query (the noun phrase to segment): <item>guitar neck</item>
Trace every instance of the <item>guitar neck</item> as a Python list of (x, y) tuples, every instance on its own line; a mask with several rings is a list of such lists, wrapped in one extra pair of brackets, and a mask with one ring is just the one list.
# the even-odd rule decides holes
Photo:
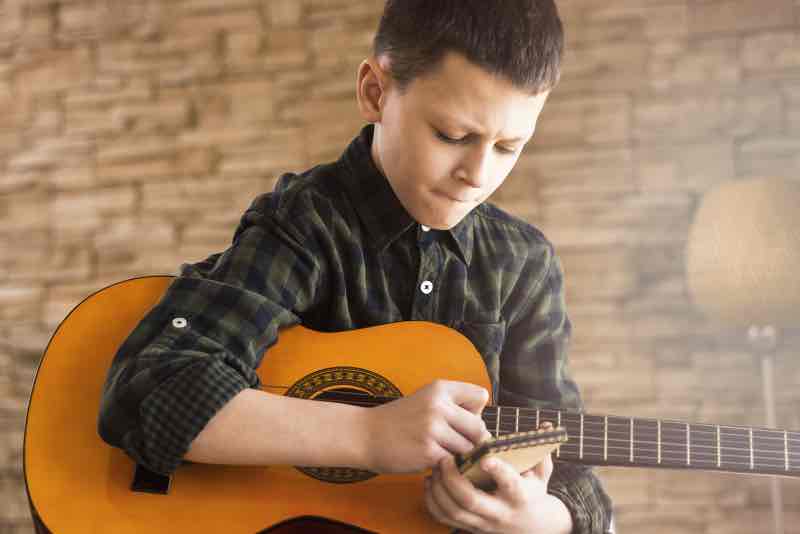
[(620, 466), (709, 470), (755, 474), (766, 474), (800, 477), (800, 432), (773, 429), (697, 423), (628, 417), (591, 415), (558, 410), (493, 406), (487, 406), (481, 415), (491, 433), (496, 436), (508, 433), (533, 430), (546, 420), (567, 429), (568, 441), (553, 454), (556, 459), (596, 466)]

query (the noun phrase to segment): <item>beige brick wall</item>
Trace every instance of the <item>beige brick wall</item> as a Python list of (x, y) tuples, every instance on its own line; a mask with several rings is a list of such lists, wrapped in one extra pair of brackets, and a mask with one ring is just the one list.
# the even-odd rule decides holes
[[(356, 67), (367, 51), (383, 2), (375, 0), (1, 0), (0, 9), (0, 295), (0, 533), (31, 533), (21, 468), (24, 415), (35, 369), (53, 329), (84, 296), (101, 287), (132, 275), (174, 272), (180, 262), (199, 259), (226, 246), (240, 213), (257, 193), (271, 188), (278, 174), (336, 158), (361, 125), (353, 97)], [(545, 108), (535, 140), (495, 198), (500, 205), (540, 226), (556, 244), (564, 260), (575, 335), (571, 363), (590, 412), (760, 425), (763, 419), (758, 366), (737, 332), (720, 330), (692, 310), (683, 279), (683, 250), (694, 207), (701, 194), (722, 181), (766, 175), (800, 178), (800, 0), (559, 0), (569, 38), (563, 81)], [(609, 468), (599, 470), (615, 500), (621, 533), (752, 533), (769, 531), (768, 480), (759, 477)], [(800, 429), (796, 385), (800, 379), (799, 336), (791, 335), (777, 358), (778, 425)], [(784, 481), (788, 532), (800, 532), (800, 482)]]

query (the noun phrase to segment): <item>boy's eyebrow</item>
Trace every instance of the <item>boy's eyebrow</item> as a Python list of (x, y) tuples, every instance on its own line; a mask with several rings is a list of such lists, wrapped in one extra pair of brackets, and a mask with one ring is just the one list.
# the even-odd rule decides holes
[[(468, 124), (460, 119), (456, 119), (445, 114), (439, 113), (435, 113), (435, 116), (439, 117), (443, 121), (447, 123), (470, 132), (468, 136), (476, 135), (481, 136), (478, 134), (474, 133), (477, 129), (472, 127)], [(518, 137), (504, 139), (504, 141), (513, 142), (513, 143), (524, 141), (527, 137), (522, 136)]]

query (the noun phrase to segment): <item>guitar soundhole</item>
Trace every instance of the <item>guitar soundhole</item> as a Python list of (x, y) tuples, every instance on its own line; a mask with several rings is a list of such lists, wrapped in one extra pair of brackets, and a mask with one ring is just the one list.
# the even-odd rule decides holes
[[(361, 405), (371, 397), (396, 398), (402, 396), (398, 388), (384, 377), (365, 369), (350, 367), (335, 367), (320, 370), (303, 378), (290, 387), (286, 394), (295, 397), (326, 401), (349, 403)], [(365, 481), (376, 476), (374, 472), (346, 467), (316, 467), (296, 466), (297, 469), (308, 476), (322, 481), (339, 484)]]

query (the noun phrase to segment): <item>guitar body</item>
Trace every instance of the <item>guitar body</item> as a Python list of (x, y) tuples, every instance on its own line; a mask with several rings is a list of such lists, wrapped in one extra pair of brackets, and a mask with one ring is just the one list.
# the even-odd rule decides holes
[[(131, 489), (137, 467), (125, 453), (102, 442), (97, 432), (97, 420), (103, 383), (117, 349), (144, 315), (160, 298), (173, 277), (155, 276), (128, 280), (108, 287), (87, 298), (70, 313), (54, 334), (40, 363), (28, 408), (24, 449), (24, 470), (30, 505), (39, 531), (61, 534), (203, 532), (257, 533), (322, 532), (449, 532), (426, 513), (423, 500), (423, 473), (408, 475), (376, 475), (349, 469), (304, 469), (288, 466), (232, 466), (189, 464), (180, 467), (159, 494)], [(298, 325), (280, 332), (279, 342), (268, 351), (258, 372), (267, 392), (311, 398), (332, 391), (358, 392), (378, 396), (407, 396), (436, 378), (472, 382), (492, 391), (481, 356), (464, 336), (444, 326), (425, 322), (404, 322), (338, 333), (319, 333)]]

